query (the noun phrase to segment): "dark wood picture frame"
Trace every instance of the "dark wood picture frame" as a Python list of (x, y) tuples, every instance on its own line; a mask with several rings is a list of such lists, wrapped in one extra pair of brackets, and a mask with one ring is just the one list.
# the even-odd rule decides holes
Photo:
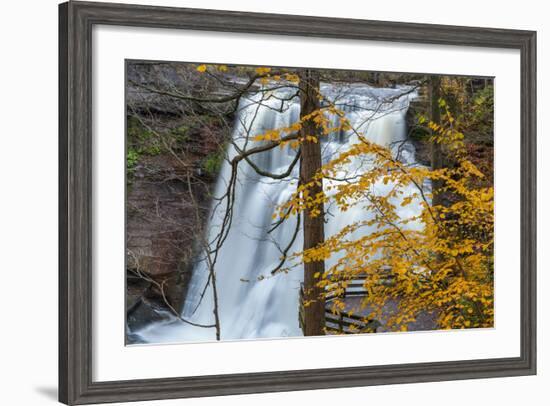
[[(526, 375), (536, 374), (536, 32), (528, 31), (449, 26), (222, 11), (141, 6), (102, 3), (70, 2), (59, 5), (59, 401), (68, 404), (79, 404), (208, 396), (434, 381)], [(94, 24), (285, 35), (430, 44), (517, 49), (521, 52), (521, 226), (521, 352), (518, 358), (509, 358), (324, 369), (122, 381), (96, 382), (92, 380), (92, 196), (92, 99), (92, 28)]]

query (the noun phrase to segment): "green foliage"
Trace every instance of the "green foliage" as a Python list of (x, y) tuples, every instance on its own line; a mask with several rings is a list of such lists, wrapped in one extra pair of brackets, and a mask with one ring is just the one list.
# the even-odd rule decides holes
[(473, 108), (468, 113), (468, 122), (471, 128), (476, 133), (481, 135), (480, 140), (482, 143), (492, 144), (493, 140), (492, 136), (494, 117), (494, 91), (493, 86), (490, 85), (476, 92), (473, 96)]
[(217, 174), (221, 168), (223, 162), (224, 156), (223, 151), (220, 150), (206, 156), (202, 162), (202, 168), (206, 171), (208, 175), (213, 176)]
[(146, 128), (135, 118), (132, 117), (128, 119), (127, 135), (128, 142), (139, 155), (157, 155), (162, 152), (162, 148), (160, 142), (153, 132)]
[(189, 133), (191, 128), (189, 126), (185, 125), (181, 125), (171, 130), (171, 135), (176, 143), (178, 144), (182, 144), (188, 141), (190, 137)]
[(426, 129), (425, 124), (427, 121), (426, 115), (417, 112), (416, 117), (415, 124), (412, 125), (409, 130), (409, 138), (415, 141), (424, 141), (428, 142), (428, 139), (430, 135), (430, 131)]
[(128, 174), (132, 174), (135, 172), (135, 168), (139, 160), (139, 154), (135, 149), (131, 148), (129, 148), (127, 152), (126, 163), (127, 172)]
[(127, 123), (127, 149), (126, 166), (128, 175), (133, 175), (137, 164), (144, 155), (151, 156), (155, 156), (161, 154), (163, 151), (161, 144), (153, 132), (147, 129), (134, 117), (129, 117)]
[(220, 170), (224, 155), (223, 149), (218, 149), (215, 141), (208, 143), (209, 137), (213, 139), (211, 133), (222, 125), (222, 120), (218, 117), (207, 114), (199, 114), (190, 116), (179, 122), (171, 128), (163, 128), (157, 131), (146, 127), (137, 117), (127, 117), (127, 171), (129, 175), (133, 175), (137, 163), (144, 158), (169, 153), (178, 153), (192, 150), (191, 154), (196, 154), (198, 148), (200, 156), (214, 149), (215, 151), (203, 157), (200, 162), (202, 168), (209, 176), (215, 176)]
[(153, 133), (144, 127), (138, 119), (134, 117), (129, 117), (127, 121), (127, 135), (129, 140), (133, 142), (143, 142), (148, 140), (153, 137)]

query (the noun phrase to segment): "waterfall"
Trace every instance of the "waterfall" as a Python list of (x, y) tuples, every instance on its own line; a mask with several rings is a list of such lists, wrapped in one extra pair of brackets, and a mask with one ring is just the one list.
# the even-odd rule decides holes
[[(299, 165), (282, 181), (258, 175), (252, 166), (243, 160), (239, 165), (232, 222), (228, 235), (219, 253), (215, 267), (218, 296), (218, 306), (222, 340), (303, 336), (298, 321), (299, 288), (303, 278), (303, 266), (290, 263), (290, 271), (270, 275), (280, 261), (281, 249), (289, 244), (296, 228), (296, 218), (292, 217), (271, 232), (274, 211), (278, 205), (289, 199), (297, 184)], [(353, 127), (371, 141), (391, 148), (401, 161), (415, 165), (414, 148), (407, 140), (405, 116), (413, 93), (404, 88), (388, 89), (373, 88), (362, 84), (340, 85), (322, 84), (321, 89), (324, 98), (343, 110)], [(287, 101), (295, 90), (282, 89), (272, 92), (258, 92), (241, 99), (232, 139), (235, 146), (242, 150), (259, 145), (266, 141), (252, 141), (253, 136), (269, 130), (289, 126), (299, 119), (300, 105), (297, 97)], [(214, 324), (212, 285), (209, 281), (209, 269), (203, 252), (195, 266), (181, 314), (184, 319), (204, 325)], [(155, 343), (164, 342), (206, 341), (215, 339), (215, 329), (191, 326), (175, 319), (164, 322), (150, 324), (137, 333), (145, 342)], [(288, 145), (257, 154), (250, 159), (260, 169), (276, 174), (285, 172), (295, 157), (296, 152)], [(371, 214), (358, 205), (343, 213), (330, 206), (324, 235), (330, 236), (349, 224), (370, 218)], [(323, 160), (326, 162), (358, 141), (357, 136), (351, 131), (330, 134), (322, 143)], [(212, 241), (219, 231), (225, 205), (214, 201), (210, 221), (208, 238)], [(232, 168), (226, 160), (219, 175), (214, 196), (219, 197), (225, 193)], [(368, 157), (353, 158), (349, 169), (359, 174), (373, 167)], [(399, 209), (402, 217), (417, 216), (421, 209), (417, 202)], [(302, 246), (302, 235), (300, 230), (289, 252), (299, 252)], [(381, 182), (375, 186), (382, 193), (393, 186)], [(230, 146), (227, 151), (229, 160), (237, 154), (237, 148)], [(410, 191), (405, 190), (402, 198), (415, 192), (411, 187)], [(335, 126), (338, 122), (338, 116), (329, 117)], [(368, 229), (362, 228), (358, 233), (369, 233)], [(411, 222), (410, 227), (422, 227)]]

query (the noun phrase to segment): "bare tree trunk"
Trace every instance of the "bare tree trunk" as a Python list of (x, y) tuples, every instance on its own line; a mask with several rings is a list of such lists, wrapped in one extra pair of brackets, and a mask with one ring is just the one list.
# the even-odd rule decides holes
[[(430, 77), (430, 88), (431, 110), (431, 121), (440, 125), (441, 117), (439, 101), (441, 97), (440, 87), (441, 83), (439, 76), (434, 75)], [(441, 169), (443, 166), (443, 156), (441, 144), (437, 142), (432, 142), (430, 153), (432, 169)], [(432, 205), (436, 206), (442, 204), (441, 189), (443, 185), (442, 185), (440, 180), (434, 180), (432, 183)]]
[[(307, 305), (304, 309), (304, 336), (310, 336), (323, 335), (325, 320), (325, 302), (322, 296), (323, 290), (316, 285), (325, 269), (324, 261), (304, 263), (304, 299)], [(309, 140), (304, 140), (301, 149), (300, 178), (302, 184), (308, 184), (322, 167), (320, 139), (318, 137), (318, 129), (312, 120), (308, 120), (302, 123), (301, 136), (315, 136), (317, 142)], [(304, 238), (303, 249), (306, 250), (324, 242), (324, 208), (322, 204), (320, 206), (305, 211), (303, 218), (303, 228)], [(319, 109), (320, 105), (319, 98), (319, 76), (317, 72), (310, 70), (305, 70), (300, 74), (301, 100), (301, 118)], [(312, 198), (322, 191), (322, 181), (321, 184), (313, 186), (310, 190)], [(312, 209), (318, 209), (320, 214), (312, 216)]]

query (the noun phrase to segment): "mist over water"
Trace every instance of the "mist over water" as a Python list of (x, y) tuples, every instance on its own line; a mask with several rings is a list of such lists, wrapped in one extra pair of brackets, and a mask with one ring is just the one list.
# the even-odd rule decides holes
[[(299, 289), (303, 276), (303, 267), (292, 263), (285, 264), (292, 270), (271, 276), (271, 272), (280, 262), (281, 250), (290, 243), (296, 227), (296, 218), (292, 217), (270, 233), (274, 221), (272, 217), (278, 205), (288, 200), (296, 189), (300, 164), (295, 166), (290, 176), (280, 181), (260, 176), (247, 162), (242, 161), (239, 166), (232, 222), (229, 233), (220, 251), (215, 268), (222, 340), (287, 337), (303, 335), (298, 323)], [(407, 140), (406, 115), (410, 99), (415, 96), (405, 88), (381, 89), (360, 85), (336, 85), (322, 84), (321, 89), (324, 98), (343, 110), (355, 130), (371, 141), (390, 148), (404, 162), (415, 166), (414, 148)], [(260, 92), (241, 99), (232, 139), (239, 149), (249, 149), (266, 141), (251, 141), (254, 135), (263, 134), (266, 130), (287, 127), (299, 120), (300, 105), (297, 97), (289, 101), (283, 101), (296, 91), (292, 89), (282, 89), (272, 93)], [(214, 324), (214, 302), (205, 255), (201, 254), (196, 263), (181, 314), (184, 319), (203, 325)], [(151, 324), (136, 333), (144, 342), (154, 343), (216, 340), (215, 329), (192, 326), (175, 319)], [(351, 223), (369, 219), (372, 215), (360, 203), (343, 212), (329, 205), (324, 236), (329, 237)], [(251, 159), (260, 168), (274, 174), (284, 173), (293, 161), (297, 152), (287, 146), (258, 154)], [(352, 131), (330, 134), (322, 143), (323, 159), (325, 163), (359, 141)], [(219, 232), (226, 204), (213, 204), (208, 237), (211, 242)], [(224, 196), (231, 173), (231, 165), (225, 161), (218, 177), (214, 197)], [(372, 169), (372, 162), (366, 157), (352, 159), (347, 173), (362, 174)], [(414, 202), (402, 208), (398, 203), (400, 217), (407, 218), (418, 215), (421, 210), (419, 202)], [(300, 252), (303, 243), (301, 229), (289, 252)], [(386, 194), (394, 185), (380, 182), (375, 185), (376, 193)], [(374, 231), (364, 227), (357, 231), (356, 238)], [(237, 150), (231, 145), (228, 150), (229, 160), (237, 154)], [(404, 188), (402, 198), (412, 194), (416, 191), (411, 185), (410, 190)], [(335, 127), (339, 118), (335, 115), (330, 117)], [(419, 223), (410, 222), (409, 227), (422, 227)], [(324, 180), (325, 187), (331, 182)]]

